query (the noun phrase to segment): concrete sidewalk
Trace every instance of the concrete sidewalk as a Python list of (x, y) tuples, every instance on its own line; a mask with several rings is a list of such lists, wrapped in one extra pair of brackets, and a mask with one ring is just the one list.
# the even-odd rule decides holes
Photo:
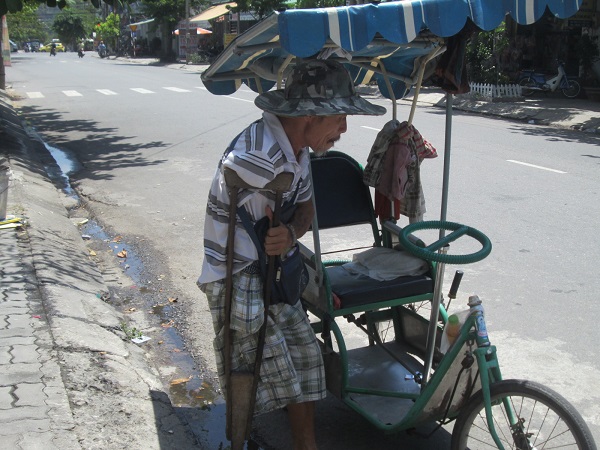
[[(516, 99), (512, 101), (490, 101), (478, 100), (467, 94), (455, 96), (453, 100), (453, 108), (462, 111), (477, 114), (491, 116), (533, 124), (600, 134), (600, 102), (584, 99), (566, 99), (560, 92), (551, 94), (541, 94), (526, 98)], [(444, 93), (437, 89), (425, 88), (418, 97), (418, 103), (445, 108), (446, 101)], [(412, 95), (400, 101), (405, 102), (412, 102)]]
[[(107, 288), (99, 269), (91, 258), (79, 230), (69, 217), (72, 201), (51, 183), (41, 159), (48, 157), (46, 148), (27, 134), (6, 93), (0, 90), (0, 158), (6, 157), (11, 174), (8, 213), (22, 218), (26, 226), (0, 230), (0, 439), (3, 449), (118, 449), (184, 449), (203, 448), (175, 412), (157, 370), (149, 364), (143, 349), (127, 339), (121, 325), (125, 320), (121, 312), (101, 300)], [(455, 101), (459, 110), (593, 133), (600, 133), (600, 103), (551, 97), (508, 103), (481, 102), (463, 96)], [(420, 95), (419, 104), (443, 107), (444, 95), (438, 91), (427, 89)], [(180, 64), (168, 66), (172, 69), (202, 71), (202, 66), (191, 68)]]
[(41, 161), (47, 151), (42, 143), (29, 138), (6, 95), (0, 90), (0, 158), (7, 157), (11, 175), (8, 197), (8, 213), (23, 218), (24, 227), (0, 230), (0, 441), (4, 450), (55, 449), (186, 449), (201, 448), (187, 427), (175, 413), (157, 370), (149, 365), (143, 350), (128, 339), (121, 324), (126, 322), (124, 315), (101, 300), (108, 290), (97, 266), (91, 258), (78, 228), (72, 223), (67, 210), (73, 203), (52, 184)]

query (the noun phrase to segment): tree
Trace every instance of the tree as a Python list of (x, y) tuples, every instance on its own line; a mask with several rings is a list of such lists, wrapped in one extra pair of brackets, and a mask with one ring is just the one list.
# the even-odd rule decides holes
[(74, 50), (76, 47), (77, 41), (87, 36), (88, 32), (85, 26), (83, 18), (79, 15), (70, 10), (66, 9), (56, 16), (52, 26), (63, 44), (70, 44)]
[(110, 47), (114, 49), (116, 48), (117, 40), (120, 34), (120, 17), (118, 14), (112, 13), (107, 16), (106, 21), (98, 23), (94, 29), (98, 38), (104, 41)]
[[(343, 6), (347, 4), (345, 0), (298, 0), (296, 3), (296, 8), (301, 9), (322, 8), (326, 7), (330, 7)], [(359, 4), (359, 2), (355, 2), (355, 4)]]
[(235, 12), (245, 12), (252, 11), (256, 13), (259, 19), (261, 19), (266, 16), (272, 12), (286, 7), (286, 4), (284, 0), (237, 0), (237, 7), (231, 9)]
[(500, 70), (500, 56), (504, 50), (508, 47), (509, 43), (505, 28), (505, 24), (503, 21), (500, 26), (493, 30), (479, 33), (471, 40), (467, 46), (467, 55), (466, 55), (470, 78), (475, 82), (495, 84), (508, 81), (509, 77)]
[(42, 42), (46, 41), (48, 37), (48, 30), (45, 24), (41, 22), (36, 13), (39, 3), (34, 0), (30, 0), (25, 2), (21, 11), (17, 13), (7, 15), (7, 23), (11, 39), (17, 42), (24, 42), (33, 39), (37, 39)]
[[(143, 10), (146, 16), (155, 18), (155, 21), (163, 25), (163, 29), (167, 31), (165, 37), (168, 44), (163, 48), (168, 49), (172, 49), (172, 36), (171, 31), (175, 30), (179, 22), (187, 17), (186, 4), (186, 0), (142, 0)], [(209, 2), (206, 0), (188, 0), (189, 7), (195, 10)], [(176, 55), (164, 54), (165, 58), (174, 58)]]

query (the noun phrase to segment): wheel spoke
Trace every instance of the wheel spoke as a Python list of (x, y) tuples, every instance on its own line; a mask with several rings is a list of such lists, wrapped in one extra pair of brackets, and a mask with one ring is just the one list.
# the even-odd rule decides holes
[[(505, 380), (493, 384), (490, 388), (493, 422), (498, 437), (505, 448), (520, 450), (550, 450), (559, 449), (588, 450), (595, 447), (593, 436), (577, 411), (564, 398), (547, 388), (533, 382), (514, 380)], [(480, 390), (468, 403), (458, 417), (452, 437), (452, 450), (478, 449), (482, 446), (496, 447), (487, 425), (483, 396)]]

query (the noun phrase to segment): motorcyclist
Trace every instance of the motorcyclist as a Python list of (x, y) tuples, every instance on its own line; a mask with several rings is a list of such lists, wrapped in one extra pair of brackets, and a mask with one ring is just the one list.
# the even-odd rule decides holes
[(51, 56), (56, 56), (56, 44), (54, 42), (51, 44), (50, 55)]
[(100, 41), (99, 45), (98, 46), (98, 53), (101, 58), (104, 58), (106, 55), (107, 57), (107, 48), (103, 41)]
[(83, 41), (81, 41), (78, 46), (78, 55), (81, 59), (85, 55), (84, 50), (84, 45)]

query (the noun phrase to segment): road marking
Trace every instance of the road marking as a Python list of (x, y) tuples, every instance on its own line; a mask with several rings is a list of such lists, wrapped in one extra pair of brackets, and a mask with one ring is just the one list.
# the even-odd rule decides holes
[(190, 92), (190, 91), (185, 89), (174, 87), (164, 87), (164, 89), (169, 90), (175, 92)]
[(32, 99), (35, 98), (44, 98), (44, 95), (40, 92), (27, 92), (28, 97)]
[(562, 171), (545, 167), (528, 163), (523, 162), (514, 160), (507, 160), (507, 162), (509, 162), (526, 166), (539, 169), (553, 172), (562, 174), (566, 174), (567, 172)]
[(234, 100), (237, 100), (247, 102), (254, 103), (254, 101), (252, 100), (244, 99), (233, 97), (227, 97)]
[(132, 90), (139, 93), (144, 94), (152, 94), (155, 92), (142, 88), (131, 88), (131, 90)]
[(106, 89), (97, 89), (98, 92), (104, 95), (117, 95), (117, 93), (113, 91)]
[(378, 132), (382, 130), (381, 129), (367, 126), (362, 126), (360, 127), (376, 131)]
[(65, 95), (69, 97), (73, 97), (82, 96), (82, 94), (76, 91), (72, 90), (65, 90), (67, 91), (62, 91)]
[(196, 88), (198, 89), (205, 90), (206, 92), (207, 88), (203, 86), (198, 86)]

